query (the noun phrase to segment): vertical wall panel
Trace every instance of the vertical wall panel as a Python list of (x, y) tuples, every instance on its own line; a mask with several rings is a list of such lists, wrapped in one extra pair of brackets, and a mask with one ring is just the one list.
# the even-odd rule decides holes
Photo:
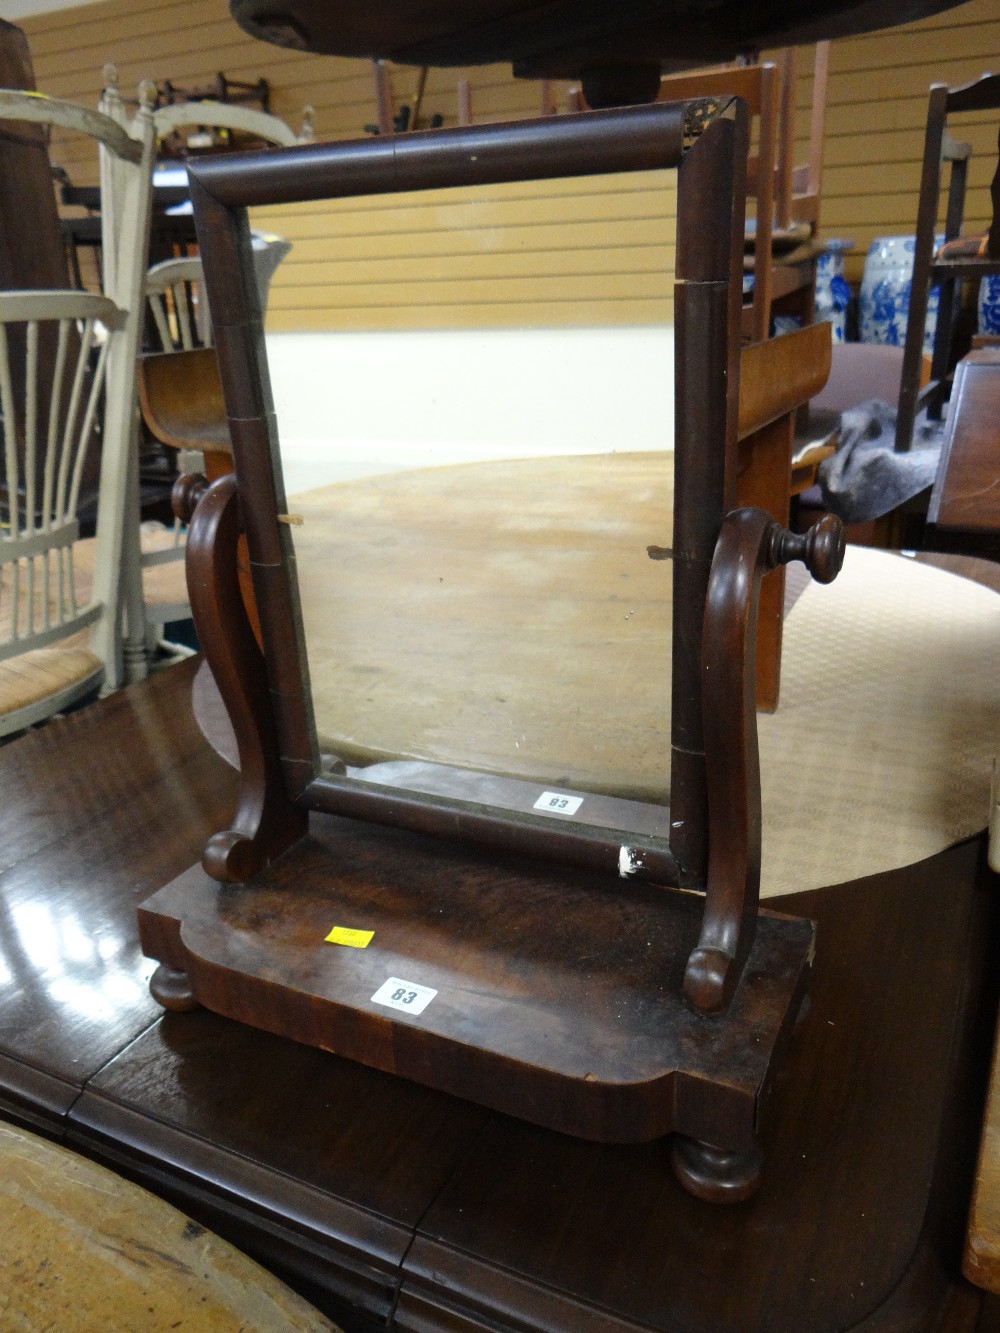
[[(255, 215), (255, 225), (289, 236), (295, 246), (272, 284), (268, 320), (273, 330), (560, 326), (670, 322), (675, 192), (664, 174), (628, 178), (537, 183), (431, 195), (263, 211)], [(284, 51), (246, 37), (231, 20), (225, 0), (109, 0), (98, 5), (58, 12), (26, 22), (40, 89), (93, 106), (100, 92), (102, 63), (115, 62), (123, 92), (133, 91), (141, 77), (195, 87), (209, 83), (220, 70), (235, 79), (269, 78), (273, 110), (298, 128), (305, 105), (313, 106), (316, 138), (356, 137), (377, 118), (369, 63)], [(457, 120), (457, 79), (470, 78), (475, 119), (489, 121), (535, 115), (540, 102), (540, 85), (514, 80), (508, 69), (431, 70), (423, 100), (422, 123), (439, 113), (449, 125)], [(57, 137), (52, 151), (77, 183), (95, 180), (95, 164), (77, 146)], [(418, 72), (402, 68), (391, 71), (397, 103), (412, 103)]]
[[(915, 228), (928, 93), (931, 83), (963, 84), (988, 71), (1000, 71), (1000, 11), (995, 0), (974, 0), (921, 22), (833, 43), (831, 52), (822, 214), (822, 234), (855, 239), (856, 247), (848, 259), (847, 276), (858, 282), (869, 244), (875, 236), (912, 234)], [(990, 214), (989, 183), (996, 165), (996, 116), (957, 116), (953, 122), (955, 137), (972, 143), (973, 149), (965, 231), (985, 230)], [(811, 101), (811, 48), (800, 54), (797, 125), (799, 150), (804, 158)]]
[[(440, 196), (436, 201), (404, 198), (258, 214), (257, 224), (289, 236), (295, 247), (273, 284), (268, 326), (274, 329), (564, 326), (661, 323), (671, 318), (673, 188), (644, 175), (615, 181), (545, 183)], [(856, 240), (848, 275), (857, 279), (872, 236), (913, 232), (928, 85), (934, 80), (961, 83), (1000, 65), (1000, 19), (995, 0), (974, 1), (916, 24), (833, 44), (824, 179), (823, 232)], [(100, 92), (102, 63), (116, 62), (124, 90), (133, 89), (141, 77), (204, 86), (221, 70), (234, 79), (269, 78), (274, 111), (297, 127), (305, 104), (313, 105), (317, 138), (354, 137), (377, 118), (368, 64), (281, 50), (246, 37), (231, 20), (225, 0), (107, 0), (26, 21), (39, 89), (93, 106)], [(423, 122), (436, 113), (455, 124), (457, 78), (469, 77), (476, 119), (495, 120), (537, 114), (539, 85), (514, 80), (506, 68), (466, 70), (431, 70), (423, 103)], [(958, 128), (976, 147), (968, 214), (970, 229), (985, 226), (996, 133), (965, 118)], [(57, 136), (52, 153), (79, 183), (96, 179), (94, 161)], [(798, 137), (804, 153), (811, 86), (808, 49), (800, 61)], [(396, 101), (412, 103), (417, 71), (394, 70)]]

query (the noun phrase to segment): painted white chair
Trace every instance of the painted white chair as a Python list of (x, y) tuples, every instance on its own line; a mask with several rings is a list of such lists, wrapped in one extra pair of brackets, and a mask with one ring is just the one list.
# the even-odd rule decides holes
[(302, 125), (298, 133), (278, 116), (239, 104), (205, 100), (180, 102), (157, 107), (154, 112), (157, 140), (162, 143), (185, 127), (193, 127), (195, 131), (217, 129), (236, 130), (273, 145), (290, 146), (311, 141), (313, 137), (312, 107), (304, 108)]
[[(143, 677), (159, 644), (173, 655), (186, 650), (164, 640), (164, 625), (190, 616), (183, 558), (183, 530), (152, 523), (139, 525), (137, 487), (133, 503), (134, 520), (126, 533), (124, 586), (125, 626), (123, 652), (130, 678)], [(195, 255), (164, 260), (150, 267), (146, 276), (146, 297), (161, 346), (160, 354), (192, 353), (212, 345), (211, 318), (201, 284), (201, 260)], [(271, 144), (287, 146), (312, 140), (311, 108), (306, 109), (299, 134), (280, 118), (248, 107), (212, 101), (178, 103), (154, 109), (153, 118), (158, 143), (190, 126), (197, 130), (224, 128), (240, 131)], [(271, 276), (291, 246), (279, 237), (254, 237), (260, 295), (265, 306)], [(201, 461), (191, 441), (167, 438), (144, 406), (145, 419), (164, 444), (180, 448), (179, 471), (201, 470)], [(143, 394), (143, 372), (139, 366), (140, 398)], [(107, 70), (113, 87), (113, 70)]]
[[(105, 250), (104, 291), (7, 291), (0, 293), (0, 410), (2, 417), (3, 528), (0, 532), (0, 736), (39, 722), (96, 689), (116, 689), (122, 681), (121, 645), (118, 630), (125, 504), (131, 462), (134, 418), (134, 368), (143, 306), (144, 240), (148, 230), (154, 131), (148, 93), (141, 93), (140, 110), (127, 128), (114, 117), (33, 93), (1, 90), (0, 120), (43, 124), (86, 135), (98, 143), (107, 207), (102, 211)], [(77, 505), (86, 454), (102, 399), (100, 483), (92, 558), (79, 568)]]
[[(157, 332), (162, 354), (214, 346), (210, 310), (202, 289), (203, 273), (201, 260), (197, 255), (167, 259), (151, 266), (147, 272), (145, 288), (151, 316)], [(255, 232), (251, 234), (257, 282), (262, 307), (266, 307), (270, 282), (278, 266), (291, 249), (291, 244), (280, 237)]]
[(199, 256), (190, 256), (166, 259), (150, 267), (147, 273), (145, 289), (150, 311), (160, 343), (160, 351), (166, 353), (213, 345), (210, 313), (207, 302), (202, 295), (202, 265)]

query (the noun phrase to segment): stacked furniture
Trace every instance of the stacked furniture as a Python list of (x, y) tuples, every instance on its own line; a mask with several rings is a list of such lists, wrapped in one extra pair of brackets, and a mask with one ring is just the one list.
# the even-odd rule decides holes
[[(918, 209), (913, 272), (896, 424), (895, 447), (899, 452), (910, 449), (917, 412), (926, 406), (930, 417), (939, 417), (950, 386), (949, 376), (954, 364), (953, 335), (964, 283), (978, 284), (986, 276), (1000, 274), (1000, 160), (992, 184), (993, 217), (987, 234), (971, 245), (955, 247), (962, 228), (970, 151), (970, 145), (956, 142), (947, 131), (950, 115), (1000, 110), (1000, 75), (988, 74), (972, 83), (952, 88), (937, 82), (930, 89)], [(921, 366), (925, 320), (929, 291), (936, 283), (941, 288), (929, 383), (921, 388)], [(943, 165), (949, 166), (947, 205), (942, 253), (935, 255)]]

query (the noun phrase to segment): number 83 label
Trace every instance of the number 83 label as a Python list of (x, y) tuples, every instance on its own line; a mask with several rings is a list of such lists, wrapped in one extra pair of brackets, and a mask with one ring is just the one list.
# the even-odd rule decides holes
[(432, 988), (393, 977), (389, 977), (371, 998), (372, 1002), (414, 1015), (420, 1014), (437, 994), (437, 990)]
[(533, 808), (547, 812), (571, 816), (576, 814), (585, 798), (564, 793), (545, 791), (535, 800)]

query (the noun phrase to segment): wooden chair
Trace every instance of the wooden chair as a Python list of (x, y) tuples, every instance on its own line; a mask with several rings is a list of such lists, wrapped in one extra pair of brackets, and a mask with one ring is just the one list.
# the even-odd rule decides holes
[[(988, 235), (982, 239), (981, 254), (972, 245), (970, 254), (934, 256), (943, 164), (949, 165), (948, 196), (944, 233), (946, 246), (961, 235), (971, 146), (954, 142), (947, 130), (948, 115), (956, 113), (1000, 110), (1000, 74), (987, 74), (971, 83), (953, 88), (937, 82), (930, 89), (916, 230), (914, 263), (897, 418), (895, 444), (898, 451), (910, 449), (916, 415), (925, 405), (931, 417), (938, 417), (948, 392), (954, 320), (959, 307), (962, 285), (968, 281), (978, 284), (983, 276), (1000, 273), (1000, 163), (992, 185), (993, 215)], [(934, 283), (941, 287), (929, 382), (921, 389), (921, 367), (925, 321), (929, 292)]]
[(779, 232), (794, 224), (804, 224), (814, 232), (818, 230), (821, 204), (823, 156), (825, 132), (830, 42), (817, 42), (814, 55), (807, 161), (797, 164), (795, 160), (796, 98), (798, 82), (798, 54), (796, 48), (786, 48), (779, 53), (776, 62), (780, 72), (780, 104), (775, 187), (775, 229)]
[[(769, 336), (771, 316), (776, 301), (803, 324), (811, 322), (815, 283), (815, 262), (819, 249), (814, 240), (819, 220), (829, 54), (829, 42), (817, 43), (814, 66), (808, 158), (801, 166), (795, 163), (796, 52), (790, 48), (780, 52), (778, 61), (727, 67), (666, 76), (661, 80), (659, 101), (706, 96), (737, 95), (746, 100), (751, 117), (757, 123), (756, 150), (748, 160), (747, 180), (748, 198), (753, 201), (755, 219), (752, 229), (748, 228), (746, 268), (754, 277), (752, 302), (744, 317), (743, 333), (753, 343)], [(761, 255), (767, 256), (767, 263), (758, 262)]]
[(164, 260), (150, 267), (146, 276), (145, 290), (151, 318), (155, 328), (161, 352), (172, 352), (213, 345), (210, 312), (201, 290), (202, 272), (201, 260), (195, 255)]
[[(161, 643), (173, 656), (184, 650), (164, 639), (165, 625), (191, 616), (183, 565), (185, 528), (177, 520), (172, 526), (148, 522), (140, 524), (136, 540), (130, 531), (125, 553), (132, 573), (137, 559), (141, 589), (134, 586), (134, 576), (127, 581), (126, 593), (129, 626), (134, 620), (142, 639), (141, 651), (128, 630), (130, 651), (144, 653), (147, 662)], [(201, 260), (195, 256), (166, 259), (148, 269), (145, 288), (149, 315), (160, 346), (153, 360), (207, 348), (211, 355), (212, 341), (211, 316), (202, 290)], [(186, 441), (182, 444), (163, 437), (150, 414), (145, 372), (148, 357), (144, 355), (137, 364), (137, 384), (144, 423), (158, 441), (177, 451), (177, 472), (181, 474), (203, 470), (203, 456)], [(189, 379), (185, 388), (194, 389)]]
[[(155, 353), (172, 353), (214, 346), (210, 310), (203, 289), (203, 269), (199, 256), (186, 256), (164, 260), (150, 267), (146, 275), (145, 290), (157, 342)], [(277, 236), (254, 233), (252, 237), (257, 284), (262, 303), (266, 306), (271, 279), (278, 266), (291, 249), (290, 243)]]
[[(754, 244), (761, 252), (770, 254), (775, 217), (775, 190), (778, 179), (778, 141), (781, 89), (778, 67), (772, 62), (743, 66), (726, 66), (663, 76), (655, 100), (662, 102), (718, 97), (739, 96), (746, 102), (752, 125), (756, 124), (756, 152), (748, 158), (746, 178), (748, 198), (754, 203)], [(754, 273), (752, 300), (744, 306), (743, 335), (749, 342), (760, 342), (769, 336), (772, 298), (772, 267), (769, 263)], [(581, 85), (573, 85), (568, 92), (568, 107), (572, 112), (588, 108)], [(468, 123), (460, 114), (459, 123)]]
[[(143, 104), (128, 130), (112, 117), (32, 93), (0, 91), (0, 118), (83, 133), (98, 143), (107, 191), (105, 289), (102, 295), (69, 290), (0, 292), (0, 408), (3, 420), (4, 527), (0, 537), (0, 735), (36, 723), (97, 688), (115, 689), (122, 681), (118, 619), (122, 540), (134, 414), (134, 367), (140, 322), (144, 235), (148, 225), (153, 129), (149, 103)], [(81, 579), (75, 556), (79, 536), (78, 509), (91, 432), (102, 406), (100, 483), (91, 577)]]
[(805, 162), (796, 162), (795, 142), (798, 59), (796, 48), (786, 48), (779, 53), (776, 62), (780, 72), (780, 102), (775, 179), (775, 217), (772, 239), (771, 309), (795, 316), (803, 326), (813, 320), (816, 260), (822, 248), (816, 240), (820, 221), (830, 42), (817, 42), (814, 55), (807, 153)]
[[(210, 311), (204, 291), (201, 259), (195, 256), (164, 260), (150, 268), (145, 285), (152, 321), (160, 341), (160, 351), (140, 357), (136, 372), (142, 418), (153, 437), (177, 455), (177, 471), (182, 476), (205, 472), (213, 479), (231, 469), (231, 444), (214, 348)], [(130, 533), (125, 548), (132, 572), (125, 591), (133, 622), (140, 626), (147, 661), (160, 643), (170, 653), (187, 651), (164, 639), (164, 625), (191, 617), (184, 565), (186, 527), (178, 522), (171, 528), (149, 522), (139, 526), (137, 552)], [(291, 246), (278, 237), (253, 237), (259, 295), (265, 309), (270, 277)], [(136, 655), (141, 648), (129, 634), (129, 652)], [(133, 574), (137, 560), (141, 589)]]
[[(770, 255), (774, 220), (780, 85), (777, 67), (771, 61), (756, 65), (727, 67), (666, 76), (661, 81), (658, 101), (669, 102), (706, 97), (739, 96), (746, 102), (751, 119), (757, 126), (757, 151), (747, 161), (747, 192), (754, 205), (756, 251)], [(743, 333), (752, 342), (759, 342), (769, 337), (772, 297), (772, 265), (764, 264), (755, 269), (752, 299), (744, 314)]]
[[(195, 256), (180, 256), (152, 265), (146, 276), (146, 292), (153, 335), (160, 349), (150, 360), (177, 355), (187, 360), (154, 372), (143, 357), (137, 368), (138, 395), (146, 425), (161, 444), (184, 451), (228, 451), (228, 428), (220, 411), (221, 397), (213, 390), (217, 380), (209, 308), (202, 293), (200, 260)], [(189, 617), (189, 607), (183, 562), (183, 532), (154, 524), (140, 525), (138, 484), (130, 487), (130, 516), (123, 546), (123, 654), (131, 679), (144, 677), (165, 624)], [(299, 134), (280, 118), (251, 107), (222, 101), (177, 102), (154, 109), (152, 115), (157, 143), (182, 133), (185, 127), (231, 129), (250, 135), (267, 144), (289, 146), (310, 141), (312, 134), (311, 112), (307, 107)], [(163, 383), (173, 378), (186, 401), (183, 408), (190, 426), (196, 420), (202, 424), (193, 437), (163, 417)], [(290, 247), (278, 237), (262, 247), (258, 268), (264, 300), (274, 268)], [(201, 458), (181, 454), (180, 472), (201, 470)], [(105, 69), (112, 90), (117, 80), (113, 67)], [(167, 644), (168, 651), (177, 652), (177, 645)]]

